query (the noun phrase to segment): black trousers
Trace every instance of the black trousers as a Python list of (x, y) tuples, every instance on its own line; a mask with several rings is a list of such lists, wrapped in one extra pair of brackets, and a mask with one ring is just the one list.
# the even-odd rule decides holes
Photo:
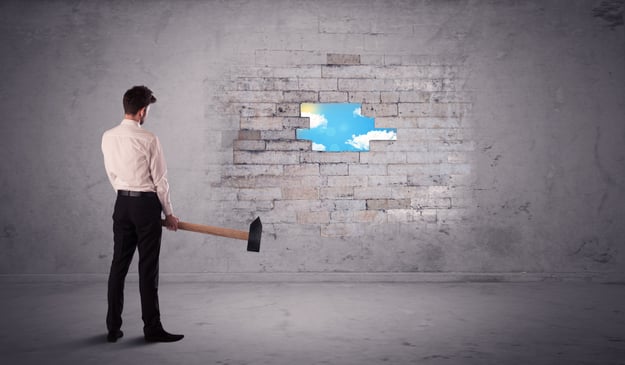
[(114, 251), (108, 283), (108, 309), (106, 323), (109, 331), (115, 331), (120, 329), (122, 324), (122, 313), (124, 301), (124, 283), (134, 252), (138, 247), (139, 255), (139, 281), (142, 315), (145, 333), (156, 331), (161, 327), (158, 294), (159, 259), (162, 232), (161, 219), (161, 204), (156, 194), (137, 197), (125, 196), (118, 196), (116, 201), (113, 215)]

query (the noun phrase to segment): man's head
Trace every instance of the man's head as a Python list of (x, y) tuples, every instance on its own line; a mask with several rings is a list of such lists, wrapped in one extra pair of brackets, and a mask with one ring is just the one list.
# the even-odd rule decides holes
[(147, 114), (149, 104), (156, 103), (156, 99), (150, 89), (144, 86), (135, 86), (128, 90), (127, 90), (123, 97), (123, 103), (124, 111), (127, 116), (134, 116), (142, 125)]

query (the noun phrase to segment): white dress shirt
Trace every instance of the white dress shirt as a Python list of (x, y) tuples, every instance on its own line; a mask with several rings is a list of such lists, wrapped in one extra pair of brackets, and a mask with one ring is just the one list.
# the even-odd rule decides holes
[(174, 213), (170, 199), (169, 186), (167, 179), (167, 167), (158, 137), (140, 126), (139, 122), (128, 119), (124, 119), (121, 124), (105, 132), (102, 138), (102, 149), (105, 167), (108, 177), (114, 189), (145, 192), (156, 192), (166, 216)]

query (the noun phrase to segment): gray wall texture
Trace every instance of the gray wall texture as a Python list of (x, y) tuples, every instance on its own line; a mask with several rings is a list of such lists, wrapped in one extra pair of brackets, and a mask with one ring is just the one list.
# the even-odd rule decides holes
[[(185, 221), (245, 229), (255, 216), (262, 216), (265, 230), (260, 254), (246, 253), (244, 242), (186, 232), (164, 233), (160, 271), (175, 273), (218, 272), (625, 272), (625, 58), (624, 1), (299, 1), (3, 1), (0, 5), (0, 107), (2, 111), (0, 155), (0, 274), (107, 273), (112, 251), (112, 212), (115, 195), (105, 175), (100, 148), (101, 133), (122, 121), (121, 96), (128, 87), (145, 83), (159, 97), (144, 127), (159, 135), (166, 154), (175, 212)], [(295, 129), (308, 126), (308, 119), (299, 116), (301, 102), (362, 102), (364, 114), (375, 117), (377, 127), (398, 128), (397, 141), (373, 143), (370, 153), (313, 153), (309, 142), (295, 140)]]

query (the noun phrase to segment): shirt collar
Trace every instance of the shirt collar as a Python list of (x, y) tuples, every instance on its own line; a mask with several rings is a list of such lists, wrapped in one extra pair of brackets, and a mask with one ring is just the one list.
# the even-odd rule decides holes
[(140, 128), (141, 126), (139, 122), (129, 119), (123, 119), (121, 123), (122, 125), (135, 126)]

